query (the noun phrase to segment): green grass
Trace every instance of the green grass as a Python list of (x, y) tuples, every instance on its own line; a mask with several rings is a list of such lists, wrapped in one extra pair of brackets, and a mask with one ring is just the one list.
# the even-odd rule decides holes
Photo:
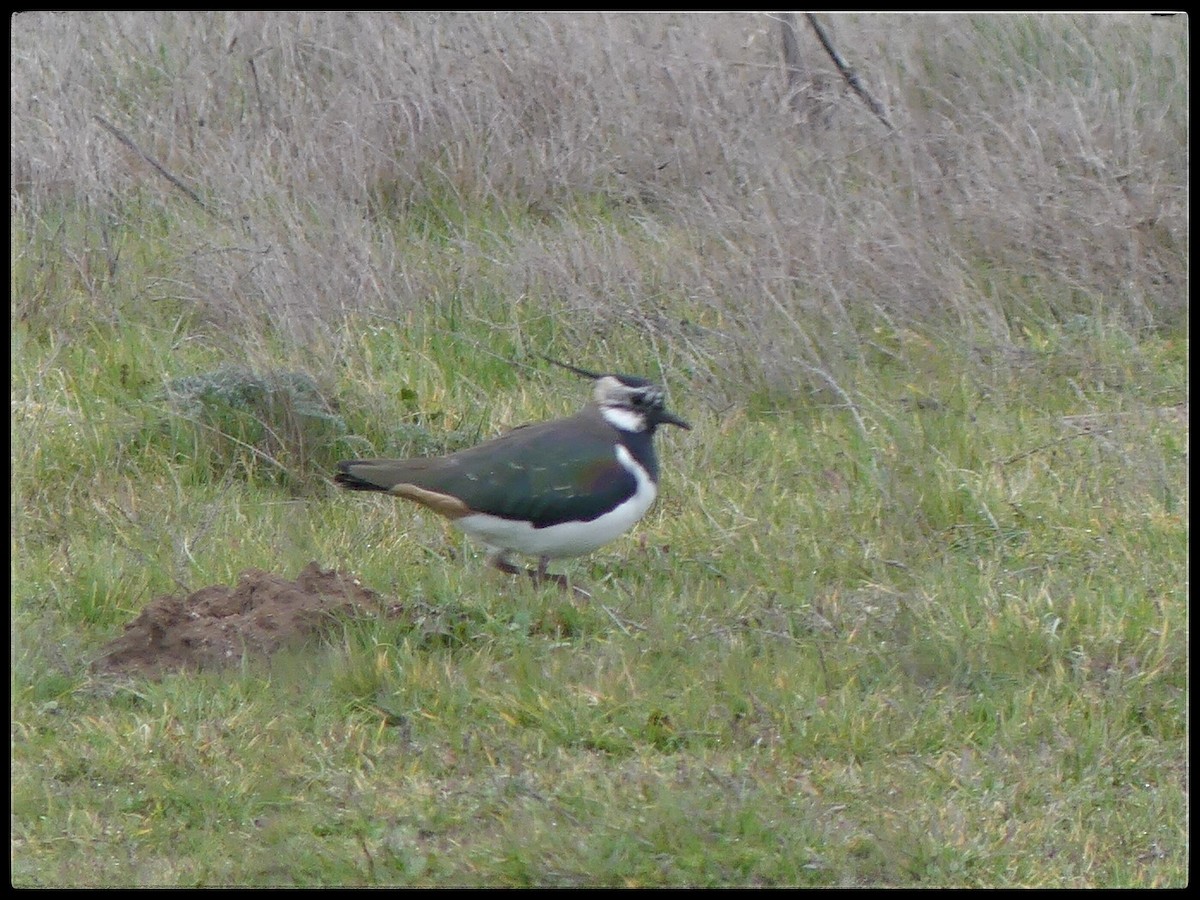
[[(432, 515), (402, 504), (312, 489), (296, 497), (260, 472), (197, 484), (166, 442), (114, 456), (134, 421), (118, 412), (124, 353), (99, 329), (60, 354), (56, 378), (20, 379), (46, 369), (47, 344), (14, 339), (15, 442), (13, 559), (13, 881), (23, 884), (505, 884), (509, 885), (1180, 884), (1186, 871), (1186, 426), (1159, 412), (1176, 372), (1178, 345), (1151, 339), (1132, 349), (1099, 328), (1081, 345), (1052, 332), (1032, 342), (1028, 370), (961, 372), (950, 346), (924, 345), (922, 391), (937, 407), (914, 404), (911, 371), (856, 370), (864, 433), (846, 409), (809, 407), (768, 416), (717, 416), (676, 401), (697, 429), (665, 439), (662, 500), (636, 533), (569, 567), (597, 593), (590, 605), (502, 578)], [(156, 592), (233, 581), (243, 568), (260, 565), (290, 577), (311, 559), (349, 569), (375, 590), (425, 610), (416, 622), (349, 623), (319, 646), (217, 675), (170, 675), (160, 683), (110, 684), (89, 674), (85, 662)], [(366, 386), (341, 385), (346, 403), (431, 409), (430, 430), (460, 424), (492, 364), (449, 381), (459, 357), (369, 372)], [(510, 424), (567, 410), (584, 386), (544, 374), (501, 379), (489, 409)], [(167, 331), (126, 326), (142, 363), (185, 372), (187, 356), (166, 354)], [(1098, 426), (1085, 432), (1062, 423), (1081, 395)], [(1130, 367), (1143, 372), (1135, 390), (1108, 387)], [(1103, 387), (1076, 370), (1107, 373)]]

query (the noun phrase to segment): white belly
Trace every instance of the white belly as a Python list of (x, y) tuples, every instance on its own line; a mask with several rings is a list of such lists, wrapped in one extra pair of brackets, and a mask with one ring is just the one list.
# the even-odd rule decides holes
[(537, 557), (559, 558), (586, 554), (608, 543), (627, 531), (646, 514), (656, 498), (656, 486), (623, 446), (617, 446), (617, 460), (636, 477), (637, 489), (632, 496), (613, 510), (587, 522), (569, 522), (537, 529), (529, 524), (482, 513), (471, 514), (454, 520), (454, 524), (471, 537), (491, 547)]

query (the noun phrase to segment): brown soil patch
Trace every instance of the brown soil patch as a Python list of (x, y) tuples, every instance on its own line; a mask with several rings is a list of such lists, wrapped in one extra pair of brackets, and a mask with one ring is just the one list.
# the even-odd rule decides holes
[(236, 587), (210, 586), (183, 597), (169, 595), (156, 598), (106, 648), (94, 667), (99, 671), (157, 677), (170, 670), (217, 668), (239, 663), (244, 657), (267, 656), (286, 646), (298, 644), (314, 636), (341, 619), (392, 614), (378, 594), (362, 586), (355, 578), (333, 571), (324, 571), (313, 561), (292, 581), (254, 569), (243, 571)]

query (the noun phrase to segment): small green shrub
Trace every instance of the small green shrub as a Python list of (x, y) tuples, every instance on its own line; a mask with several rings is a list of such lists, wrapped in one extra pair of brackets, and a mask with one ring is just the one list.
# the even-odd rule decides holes
[(171, 381), (164, 395), (170, 413), (164, 432), (173, 443), (176, 455), (190, 457), (193, 471), (200, 478), (219, 477), (234, 469), (249, 477), (261, 477), (293, 484), (320, 463), (327, 465), (339, 437), (346, 433), (345, 421), (332, 410), (313, 379), (302, 372), (286, 371), (261, 375), (237, 366), (224, 366), (212, 371)]

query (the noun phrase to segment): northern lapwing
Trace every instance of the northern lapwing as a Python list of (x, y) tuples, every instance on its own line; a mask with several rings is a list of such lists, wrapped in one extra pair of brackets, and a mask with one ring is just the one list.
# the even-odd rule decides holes
[[(546, 574), (549, 560), (588, 554), (626, 532), (646, 514), (656, 498), (659, 469), (652, 439), (658, 425), (669, 424), (690, 430), (691, 425), (666, 409), (663, 389), (644, 378), (618, 374), (599, 374), (546, 358), (553, 363), (594, 381), (592, 400), (575, 416), (519, 427), (485, 443), (441, 457), (404, 459), (364, 459), (339, 462), (335, 483), (350, 490), (383, 492), (415, 501), (449, 518), (463, 532), (491, 549), (489, 563), (507, 574), (528, 574), (536, 580), (552, 580), (567, 587), (565, 576)], [(526, 570), (508, 561), (511, 552), (538, 558), (537, 570)]]

